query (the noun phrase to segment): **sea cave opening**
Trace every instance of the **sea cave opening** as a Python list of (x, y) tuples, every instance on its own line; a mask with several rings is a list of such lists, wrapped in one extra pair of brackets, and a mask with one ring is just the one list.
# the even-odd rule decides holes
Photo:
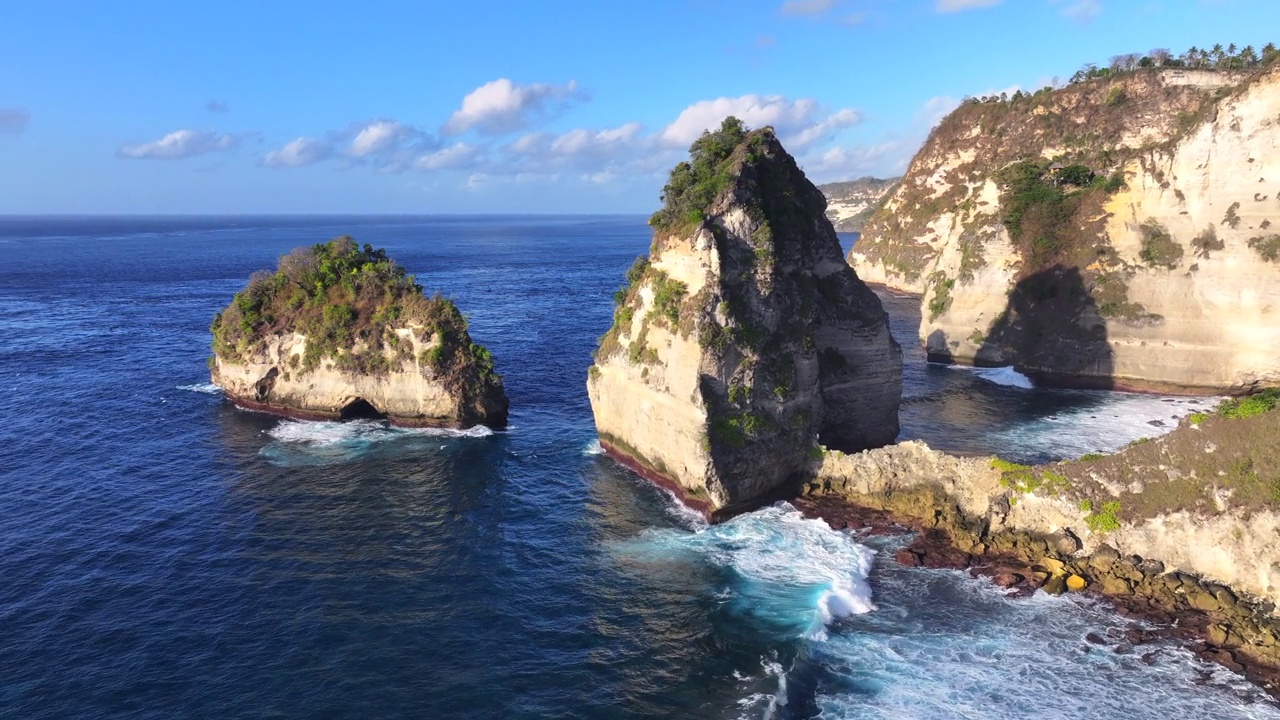
[(355, 398), (341, 409), (340, 414), (340, 419), (345, 420), (363, 419), (364, 420), (386, 420), (387, 416), (366, 400), (362, 398)]

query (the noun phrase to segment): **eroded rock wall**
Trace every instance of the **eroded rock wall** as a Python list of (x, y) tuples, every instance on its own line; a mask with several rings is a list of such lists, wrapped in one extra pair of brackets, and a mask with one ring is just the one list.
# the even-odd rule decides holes
[(508, 404), (499, 378), (484, 382), (472, 377), (451, 377), (447, 370), (433, 368), (428, 359), (440, 340), (422, 327), (406, 327), (389, 330), (398, 339), (396, 348), (380, 348), (389, 369), (363, 373), (340, 368), (333, 357), (322, 358), (313, 368), (303, 367), (308, 338), (300, 333), (278, 334), (267, 338), (248, 356), (231, 361), (215, 355), (210, 378), (234, 401), (248, 408), (304, 419), (338, 419), (365, 414), (386, 416), (392, 423), (408, 426), (468, 427), (479, 424), (501, 427), (506, 421)]
[[(1280, 382), (1280, 366), (1272, 349), (1280, 337), (1280, 67), (1249, 75), (1191, 70), (1152, 71), (1085, 83), (1011, 102), (965, 105), (941, 124), (915, 159), (900, 188), (869, 224), (849, 260), (861, 277), (922, 295), (922, 335), (932, 360), (1012, 365), (1044, 381), (1138, 389), (1238, 391)], [(1063, 205), (1034, 218), (1046, 207), (1014, 207), (1004, 172), (1020, 160), (1040, 162), (1044, 186), (1060, 193)], [(1073, 186), (1060, 173), (1075, 163), (1094, 173), (1091, 185)], [(1011, 235), (1013, 212), (1027, 213), (1022, 237)], [(1056, 225), (1062, 230), (1038, 235), (1038, 227)]]

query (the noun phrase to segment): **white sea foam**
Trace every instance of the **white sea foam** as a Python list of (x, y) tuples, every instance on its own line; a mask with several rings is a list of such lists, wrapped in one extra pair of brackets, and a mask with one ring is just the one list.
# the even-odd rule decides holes
[[(1064, 720), (1120, 717), (1153, 720), (1170, 717), (1280, 718), (1280, 713), (1261, 690), (1223, 668), (1198, 661), (1187, 650), (1167, 644), (1143, 645), (1121, 654), (1113, 649), (1124, 643), (1123, 631), (1128, 622), (1091, 600), (1074, 597), (1056, 598), (1041, 594), (1024, 600), (1008, 600), (995, 587), (957, 572), (902, 569), (881, 586), (883, 611), (858, 620), (858, 627), (814, 646), (812, 659), (821, 666), (837, 670), (838, 679), (820, 681), (815, 699), (822, 718), (911, 718), (933, 720), (949, 718), (1030, 717)], [(1099, 647), (1084, 640), (1090, 632), (1111, 640)]]
[(177, 386), (177, 389), (187, 391), (205, 394), (217, 395), (222, 393), (221, 388), (211, 383), (196, 383), (198, 384), (183, 385)]
[(841, 618), (875, 610), (867, 580), (876, 553), (854, 541), (850, 534), (834, 531), (821, 520), (807, 519), (789, 503), (780, 503), (716, 525), (705, 526), (693, 532), (673, 529), (649, 530), (630, 548), (656, 561), (692, 554), (714, 565), (734, 570), (739, 580), (731, 589), (727, 602), (747, 608), (754, 617), (761, 618), (783, 633), (818, 640), (826, 639), (828, 625)]
[(331, 422), (314, 421), (284, 420), (267, 433), (279, 442), (304, 444), (319, 447), (358, 442), (369, 443), (389, 441), (412, 436), (463, 438), (479, 438), (492, 436), (495, 431), (485, 426), (476, 426), (463, 430), (444, 428), (403, 428), (391, 427), (382, 422), (374, 420), (358, 420)]
[(1136, 440), (1161, 436), (1176, 428), (1180, 419), (1192, 413), (1214, 407), (1222, 398), (1161, 396), (1101, 391), (1059, 391), (1080, 398), (1081, 405), (1055, 414), (1025, 421), (998, 433), (999, 443), (1033, 452), (1051, 449), (1054, 453), (1067, 457), (1075, 457), (1094, 452), (1115, 452)]
[(599, 440), (596, 439), (587, 444), (582, 451), (582, 455), (587, 456), (592, 456), (601, 455), (605, 452)]
[[(384, 444), (396, 442), (418, 443), (423, 448), (437, 449), (435, 442), (425, 445), (422, 440), (482, 438), (492, 436), (494, 431), (482, 425), (464, 430), (440, 428), (396, 428), (375, 420), (356, 420), (335, 422), (283, 420), (265, 433), (274, 440), (262, 448), (261, 454), (280, 464), (290, 465), (294, 464), (311, 465), (346, 461), (364, 454)], [(448, 448), (446, 444), (437, 446), (442, 450)]]
[(1017, 371), (1010, 366), (989, 368), (960, 365), (947, 365), (948, 368), (974, 373), (978, 377), (989, 382), (999, 385), (1024, 389), (1032, 389), (1036, 386), (1029, 377)]

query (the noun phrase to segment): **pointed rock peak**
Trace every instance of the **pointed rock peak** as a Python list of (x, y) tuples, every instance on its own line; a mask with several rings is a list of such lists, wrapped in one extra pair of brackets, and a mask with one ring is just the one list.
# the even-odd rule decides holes
[(649, 477), (681, 489), (686, 498), (712, 512), (737, 512), (787, 492), (804, 472), (817, 442), (842, 450), (858, 450), (891, 442), (898, 433), (897, 412), (901, 394), (901, 354), (889, 333), (882, 304), (843, 261), (837, 236), (825, 214), (825, 200), (768, 128), (751, 131), (731, 117), (717, 131), (704, 134), (691, 146), (690, 159), (675, 166), (663, 194), (664, 207), (650, 218), (655, 234), (649, 257), (637, 259), (618, 295), (613, 325), (602, 339), (587, 383), (603, 447)]

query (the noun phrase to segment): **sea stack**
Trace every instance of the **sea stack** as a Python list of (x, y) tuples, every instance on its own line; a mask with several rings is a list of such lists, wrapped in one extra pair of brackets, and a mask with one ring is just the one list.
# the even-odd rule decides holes
[(617, 296), (613, 327), (602, 337), (587, 383), (601, 444), (610, 455), (681, 495), (687, 503), (715, 517), (728, 516), (792, 491), (819, 444), (849, 452), (885, 445), (896, 440), (902, 384), (902, 358), (879, 299), (846, 265), (823, 198), (768, 127), (748, 132), (736, 118), (728, 118), (718, 131), (705, 134), (691, 146), (689, 161), (677, 164), (663, 193), (664, 207), (649, 220), (655, 233), (648, 258), (638, 258)]
[(346, 236), (322, 244), (299, 248), (282, 257), (276, 272), (258, 271), (251, 276), (249, 283), (213, 321), (212, 382), (239, 406), (302, 419), (343, 419), (355, 417), (384, 417), (396, 425), (463, 428), (478, 425), (500, 427), (506, 424), (508, 401), (488, 350), (470, 340), (466, 319), (450, 299), (425, 296), (421, 286), (381, 250), (359, 245)]

